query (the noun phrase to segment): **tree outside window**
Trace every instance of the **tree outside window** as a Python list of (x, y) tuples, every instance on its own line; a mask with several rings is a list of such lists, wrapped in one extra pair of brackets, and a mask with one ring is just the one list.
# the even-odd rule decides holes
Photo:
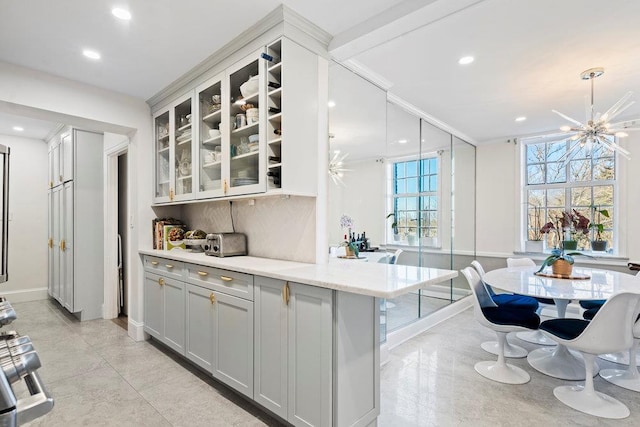
[[(608, 210), (610, 218), (601, 218), (604, 226), (603, 239), (608, 241), (608, 246), (613, 249), (614, 237), (614, 222), (616, 181), (615, 160), (614, 152), (599, 144), (594, 144), (592, 148), (585, 145), (571, 161), (564, 163), (562, 157), (573, 142), (569, 140), (547, 142), (532, 142), (525, 145), (526, 164), (523, 172), (528, 206), (526, 230), (527, 239), (533, 240), (536, 235), (535, 208), (540, 208), (540, 219), (543, 224), (562, 215), (563, 211), (576, 210), (593, 222), (591, 206)], [(589, 240), (594, 236), (585, 236), (579, 243), (579, 249), (589, 249)], [(545, 235), (548, 247), (556, 246), (553, 232)]]

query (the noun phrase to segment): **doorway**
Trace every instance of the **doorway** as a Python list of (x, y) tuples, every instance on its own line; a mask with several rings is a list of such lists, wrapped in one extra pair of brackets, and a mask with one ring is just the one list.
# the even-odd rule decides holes
[(123, 325), (127, 330), (128, 302), (127, 263), (128, 255), (128, 167), (128, 153), (124, 152), (117, 156), (117, 167), (118, 217), (118, 297), (117, 303), (119, 324)]

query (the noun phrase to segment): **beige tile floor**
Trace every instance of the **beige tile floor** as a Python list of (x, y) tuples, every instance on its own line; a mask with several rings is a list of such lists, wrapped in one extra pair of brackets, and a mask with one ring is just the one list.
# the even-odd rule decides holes
[[(31, 337), (42, 361), (41, 375), (55, 399), (54, 411), (30, 424), (46, 426), (253, 426), (278, 425), (278, 421), (247, 401), (160, 348), (148, 342), (134, 342), (114, 322), (101, 320), (79, 323), (48, 301), (14, 304), (19, 317), (10, 327)], [(617, 398), (629, 406), (632, 416), (623, 421), (609, 421), (582, 414), (564, 406), (553, 397), (552, 388), (569, 382), (548, 378), (529, 367), (524, 358), (510, 361), (530, 373), (532, 380), (526, 385), (507, 386), (484, 379), (474, 372), (473, 365), (480, 360), (492, 360), (492, 356), (480, 349), (479, 344), (494, 337), (492, 332), (478, 325), (469, 309), (391, 351), (390, 361), (381, 369), (381, 413), (378, 426), (567, 426), (623, 426), (640, 424), (640, 395), (615, 387), (596, 377), (596, 388)], [(529, 350), (537, 347), (514, 339)], [(603, 361), (602, 366), (616, 366)]]

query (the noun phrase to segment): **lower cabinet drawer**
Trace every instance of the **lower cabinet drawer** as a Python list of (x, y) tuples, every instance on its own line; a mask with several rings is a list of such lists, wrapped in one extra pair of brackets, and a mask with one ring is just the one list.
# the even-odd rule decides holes
[(254, 297), (254, 286), (253, 275), (191, 264), (186, 264), (187, 282), (202, 287), (234, 296), (253, 301)]
[(174, 278), (180, 280), (184, 280), (184, 263), (182, 262), (161, 258), (149, 256), (144, 256), (144, 267), (146, 271), (168, 277)]

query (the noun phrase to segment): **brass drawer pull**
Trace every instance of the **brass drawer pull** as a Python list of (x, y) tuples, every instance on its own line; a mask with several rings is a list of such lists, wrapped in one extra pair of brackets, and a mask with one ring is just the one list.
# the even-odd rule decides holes
[(48, 247), (51, 248), (53, 247), (53, 240), (54, 239), (50, 238), (48, 240)]
[(233, 280), (233, 278), (226, 276), (220, 276), (220, 279), (224, 281), (229, 282)]
[(62, 251), (65, 251), (66, 249), (66, 244), (65, 240), (61, 240), (60, 244), (59, 246)]
[(196, 273), (201, 276), (207, 276), (208, 274), (207, 272), (199, 271)]
[(209, 297), (211, 304), (214, 304), (215, 302), (215, 297), (214, 293), (211, 293)]
[(174, 266), (170, 264), (165, 264), (165, 267), (169, 269), (175, 268), (174, 267)]
[(163, 278), (159, 278), (158, 280), (158, 284), (161, 286), (162, 286), (166, 283), (165, 282)]
[(159, 264), (159, 262), (157, 261), (151, 261), (150, 263), (155, 266)]
[(288, 282), (286, 282), (282, 290), (282, 295), (284, 304), (287, 305), (289, 304), (290, 294), (289, 286)]

